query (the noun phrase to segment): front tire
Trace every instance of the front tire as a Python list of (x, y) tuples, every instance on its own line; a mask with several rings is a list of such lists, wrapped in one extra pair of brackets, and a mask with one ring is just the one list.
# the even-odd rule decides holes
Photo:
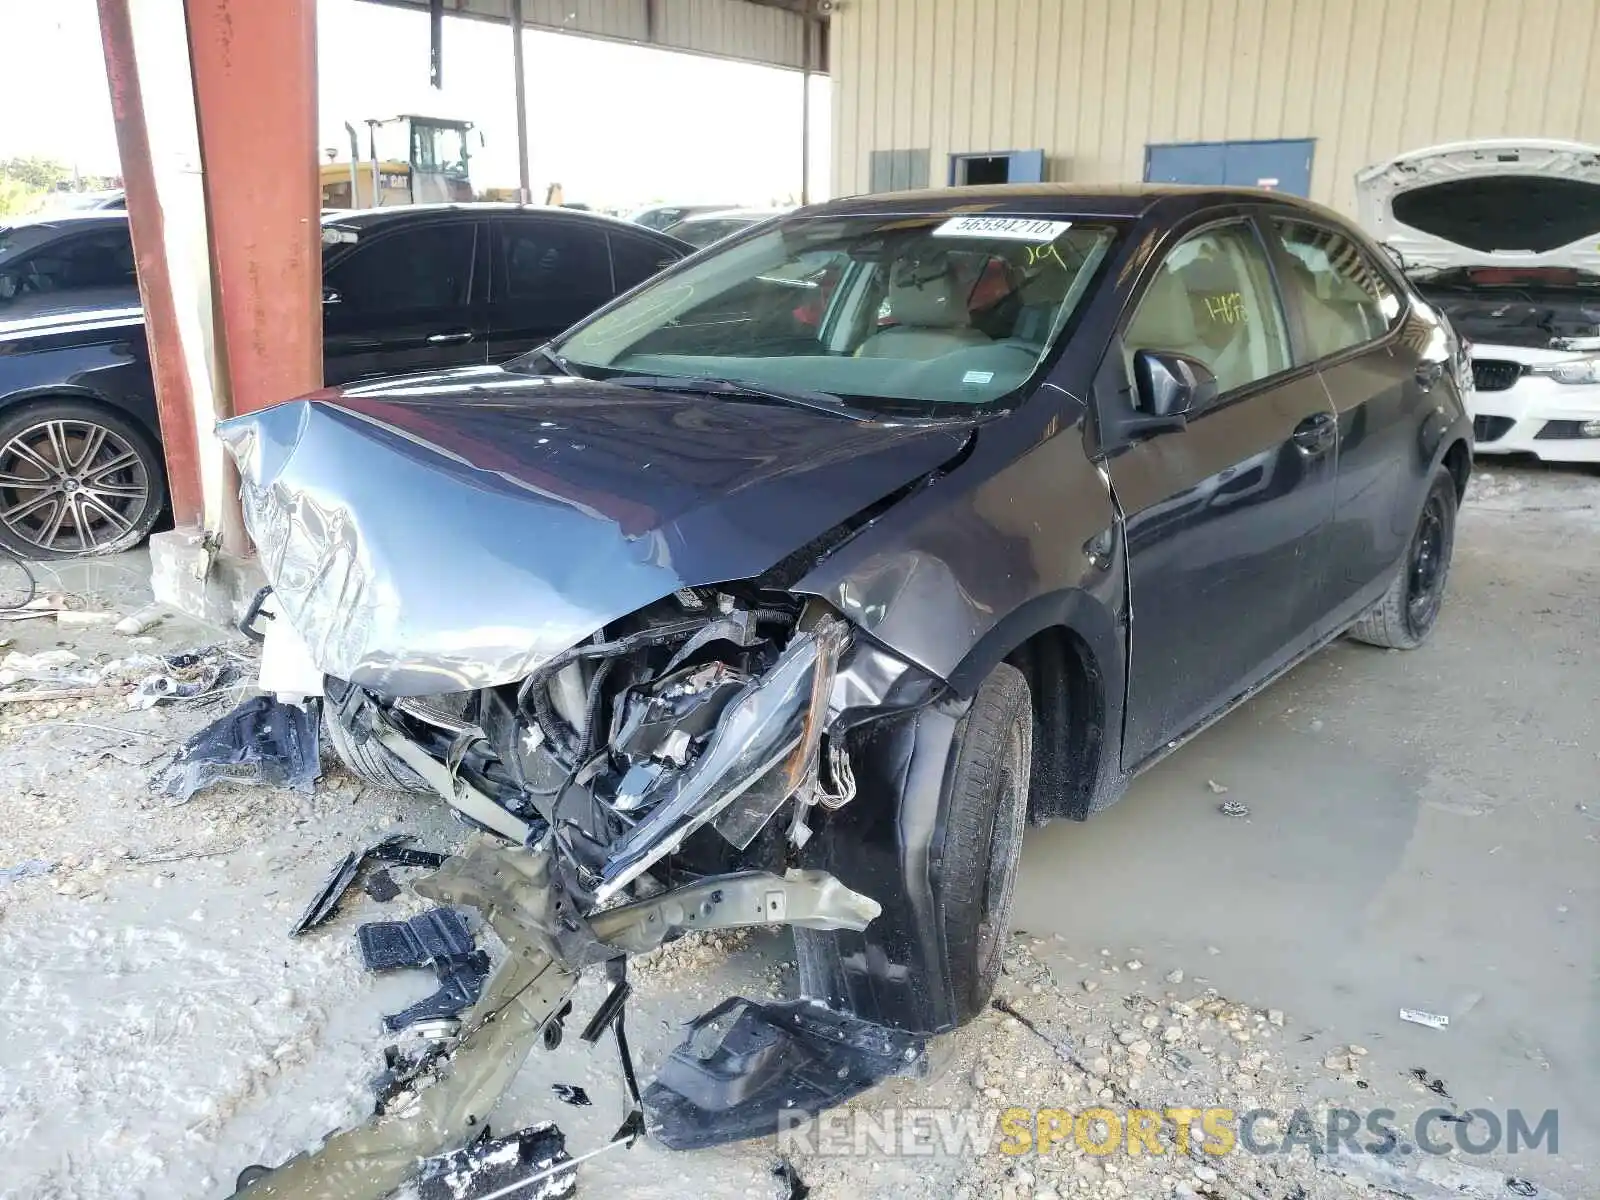
[(1458, 505), (1455, 481), (1449, 470), (1441, 465), (1435, 472), (1405, 559), (1382, 599), (1351, 628), (1350, 633), (1355, 639), (1385, 648), (1416, 649), (1431, 635), (1441, 608), (1452, 557)]
[[(943, 961), (936, 965), (945, 978), (911, 988), (931, 994), (950, 993), (955, 1024), (966, 1023), (985, 1009), (997, 981), (1007, 935), (1027, 809), (1032, 757), (1033, 718), (1029, 687), (1021, 671), (1002, 663), (986, 678), (950, 740), (940, 807), (944, 822), (942, 854), (931, 882), (944, 950)], [(836, 985), (851, 976), (847, 961), (862, 957), (859, 936), (795, 928), (801, 994), (850, 1007)], [(877, 1010), (859, 1014), (882, 1020), (886, 1014)], [(872, 802), (863, 795), (852, 804)]]
[(433, 789), (414, 771), (374, 738), (370, 737), (360, 742), (342, 723), (335, 704), (323, 705), (325, 733), (337, 756), (345, 768), (364, 782), (384, 790), (433, 795)]

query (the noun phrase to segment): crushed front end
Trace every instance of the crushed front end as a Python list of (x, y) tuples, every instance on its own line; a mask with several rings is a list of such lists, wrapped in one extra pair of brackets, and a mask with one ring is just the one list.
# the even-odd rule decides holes
[[(614, 523), (584, 515), (593, 542), (588, 565), (552, 557), (516, 569), (502, 527), (470, 545), (416, 545), (417, 524), (439, 526), (440, 514), (528, 501), (522, 483), (445, 466), (409, 530), (393, 477), (419, 462), (418, 443), (348, 411), (303, 401), (225, 424), (221, 432), (240, 465), (245, 516), (274, 592), (264, 663), (288, 653), (317, 675), (293, 691), (320, 691), (334, 746), (357, 773), (437, 793), (487, 836), (416, 887), (421, 896), (477, 908), (509, 952), (443, 1050), (448, 1069), (412, 1099), (250, 1183), (249, 1196), (379, 1196), (401, 1183), (418, 1159), (464, 1146), (547, 1025), (559, 1019), (582, 970), (605, 966), (617, 1011), (596, 1013), (591, 1030), (620, 1029), (626, 958), (689, 930), (775, 924), (860, 934), (885, 915), (873, 879), (895, 907), (883, 927), (894, 952), (862, 955), (862, 972), (883, 971), (922, 1005), (891, 1013), (841, 1011), (816, 1000), (715, 1009), (639, 1100), (651, 1133), (667, 1145), (690, 1147), (773, 1132), (782, 1112), (817, 1112), (891, 1073), (919, 1069), (925, 1035), (955, 1023), (902, 963), (938, 953), (926, 888), (903, 882), (909, 838), (888, 831), (884, 863), (843, 882), (810, 842), (832, 814), (858, 802), (854, 763), (881, 723), (910, 722), (946, 697), (944, 684), (870, 640), (827, 603), (779, 587), (772, 576), (709, 583), (671, 578), (669, 542), (648, 537), (645, 556), (614, 544)], [(340, 461), (346, 476), (390, 478), (386, 501), (358, 503), (328, 462)], [(593, 572), (626, 561), (616, 587), (596, 586)], [(481, 576), (450, 573), (464, 561), (487, 561)], [(525, 596), (505, 591), (520, 570), (529, 580)]]

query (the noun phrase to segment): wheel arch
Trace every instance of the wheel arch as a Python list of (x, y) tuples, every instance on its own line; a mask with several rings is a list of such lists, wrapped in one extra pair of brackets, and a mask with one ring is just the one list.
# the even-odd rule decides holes
[(1125, 658), (1114, 612), (1087, 591), (1072, 589), (1036, 598), (1001, 621), (970, 651), (948, 679), (957, 694), (971, 696), (997, 663), (1007, 662), (1021, 670), (1029, 685), (1035, 718), (1033, 765), (1030, 783), (1029, 820), (1037, 825), (1059, 816), (1081, 820), (1104, 803), (1116, 786), (1124, 698)]
[(1449, 470), (1455, 482), (1458, 502), (1464, 499), (1472, 468), (1472, 451), (1466, 438), (1458, 438), (1450, 442), (1442, 457), (1442, 462)]
[(166, 464), (159, 430), (152, 428), (142, 416), (129, 407), (118, 403), (101, 392), (78, 385), (63, 383), (52, 383), (17, 390), (0, 397), (0, 419), (7, 418), (16, 412), (54, 402), (63, 401), (90, 404), (134, 425), (151, 443), (156, 450), (165, 475)]

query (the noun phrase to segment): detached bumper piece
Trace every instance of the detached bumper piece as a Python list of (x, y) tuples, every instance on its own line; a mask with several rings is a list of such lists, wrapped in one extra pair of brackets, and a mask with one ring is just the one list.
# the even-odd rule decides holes
[(687, 1150), (774, 1134), (781, 1126), (840, 1104), (891, 1076), (921, 1074), (926, 1068), (925, 1039), (834, 1011), (812, 1001), (765, 1004), (734, 997), (693, 1021), (690, 1035), (665, 1061), (656, 1080), (643, 1093), (649, 1134), (668, 1148)]

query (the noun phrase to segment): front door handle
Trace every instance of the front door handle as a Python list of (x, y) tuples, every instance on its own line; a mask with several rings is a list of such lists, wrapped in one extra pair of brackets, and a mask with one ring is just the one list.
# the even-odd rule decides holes
[(1337, 439), (1337, 421), (1331, 413), (1319, 412), (1306, 418), (1296, 425), (1290, 439), (1308, 457), (1315, 457), (1325, 453), (1333, 447)]
[(442, 332), (431, 335), (426, 339), (428, 343), (437, 345), (446, 344), (456, 344), (469, 342), (473, 340), (474, 334), (470, 331), (461, 331)]

